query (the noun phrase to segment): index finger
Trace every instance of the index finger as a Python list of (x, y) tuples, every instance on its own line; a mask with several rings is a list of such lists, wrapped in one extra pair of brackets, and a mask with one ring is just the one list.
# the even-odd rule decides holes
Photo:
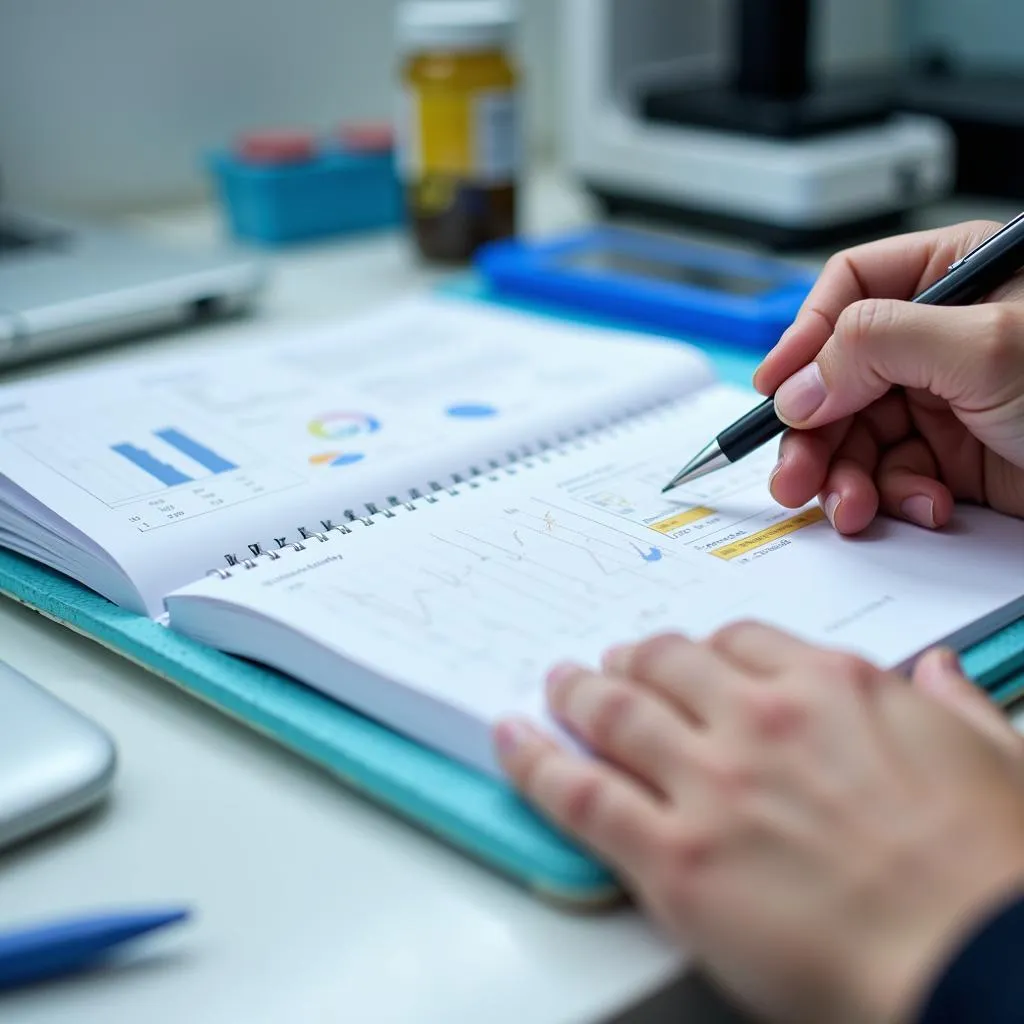
[(508, 719), (499, 723), (494, 734), (502, 767), (523, 796), (554, 824), (573, 835), (620, 872), (638, 881), (664, 844), (669, 827), (666, 805), (639, 781), (607, 763), (573, 754), (540, 732), (527, 721)]
[(794, 322), (763, 361), (754, 376), (754, 387), (764, 395), (772, 394), (787, 378), (814, 359), (833, 332), (839, 315), (848, 305), (866, 298), (908, 299), (939, 278), (953, 262), (968, 252), (1001, 226), (993, 222), (975, 221), (948, 228), (909, 233), (871, 242), (845, 250), (830, 258), (804, 302)]

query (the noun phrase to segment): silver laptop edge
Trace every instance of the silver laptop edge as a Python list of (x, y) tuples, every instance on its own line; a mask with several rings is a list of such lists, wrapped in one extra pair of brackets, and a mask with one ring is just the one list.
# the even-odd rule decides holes
[(39, 242), (0, 249), (0, 367), (190, 323), (245, 313), (254, 305), (268, 278), (263, 260), (228, 247), (202, 248), (162, 244), (136, 234), (23, 213), (5, 213), (0, 207), (0, 242), (5, 224), (20, 232), (38, 232)]

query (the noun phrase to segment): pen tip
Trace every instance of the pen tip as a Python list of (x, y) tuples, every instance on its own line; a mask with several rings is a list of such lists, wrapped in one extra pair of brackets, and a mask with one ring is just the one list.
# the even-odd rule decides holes
[(715, 470), (723, 466), (728, 465), (729, 461), (722, 451), (716, 439), (710, 443), (681, 470), (676, 474), (662, 490), (663, 494), (681, 485)]
[(139, 917), (140, 926), (157, 929), (188, 920), (192, 917), (191, 909), (186, 907), (170, 908), (164, 910), (155, 910), (148, 913), (143, 912)]

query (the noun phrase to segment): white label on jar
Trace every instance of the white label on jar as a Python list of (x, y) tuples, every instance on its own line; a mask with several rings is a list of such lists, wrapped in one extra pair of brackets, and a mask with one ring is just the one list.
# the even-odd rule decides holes
[(519, 166), (519, 135), (518, 112), (515, 94), (510, 91), (484, 91), (474, 97), (474, 152), (475, 175), (485, 182), (503, 182), (514, 178)]

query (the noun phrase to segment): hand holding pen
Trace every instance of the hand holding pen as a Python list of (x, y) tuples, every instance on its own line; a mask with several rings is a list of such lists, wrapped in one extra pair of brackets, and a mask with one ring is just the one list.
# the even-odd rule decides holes
[(949, 521), (955, 500), (980, 503), (1009, 514), (1024, 515), (1024, 279), (1013, 276), (1024, 264), (1024, 214), (999, 231), (992, 224), (972, 224), (896, 237), (854, 248), (829, 260), (796, 320), (755, 373), (755, 387), (770, 398), (723, 432), (672, 480), (666, 490), (734, 462), (785, 431), (770, 486), (775, 499), (786, 507), (801, 507), (817, 495), (832, 525), (843, 534), (859, 533), (881, 512), (933, 529)]

